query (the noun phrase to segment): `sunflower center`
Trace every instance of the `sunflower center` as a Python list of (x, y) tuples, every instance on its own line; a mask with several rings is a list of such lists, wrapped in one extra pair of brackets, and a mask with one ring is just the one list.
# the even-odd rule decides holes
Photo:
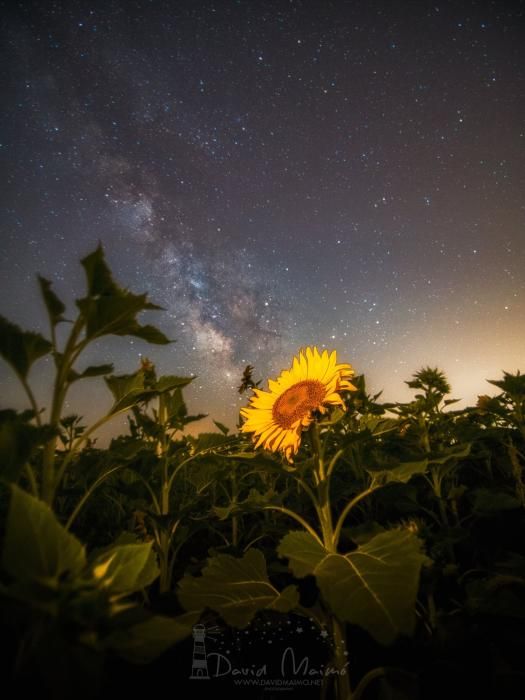
[(272, 409), (272, 415), (274, 420), (284, 429), (289, 429), (298, 419), (302, 419), (321, 404), (326, 394), (325, 387), (320, 381), (314, 380), (303, 380), (293, 385), (284, 391), (275, 402)]

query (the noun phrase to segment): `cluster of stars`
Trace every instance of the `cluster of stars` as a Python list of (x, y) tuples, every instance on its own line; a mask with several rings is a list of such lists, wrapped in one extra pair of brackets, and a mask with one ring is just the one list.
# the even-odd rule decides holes
[[(244, 365), (254, 364), (260, 378), (275, 375), (302, 344), (332, 347), (396, 399), (402, 378), (428, 362), (444, 368), (469, 400), (486, 389), (482, 379), (522, 361), (523, 330), (525, 249), (523, 242), (523, 130), (516, 115), (523, 111), (523, 45), (519, 11), (495, 2), (481, 8), (466, 2), (406, 8), (385, 3), (325, 3), (322, 10), (296, 1), (280, 5), (226, 2), (91, 3), (57, 1), (41, 8), (12, 4), (5, 14), (5, 69), (8, 79), (0, 148), (7, 175), (2, 214), (4, 291), (0, 311), (23, 325), (42, 329), (42, 311), (33, 303), (35, 271), (52, 279), (63, 294), (83, 292), (77, 261), (101, 240), (118, 280), (135, 291), (147, 291), (166, 311), (150, 318), (178, 343), (153, 351), (137, 340), (124, 341), (117, 365), (123, 372), (134, 368), (139, 353), (151, 354), (163, 370), (199, 375), (187, 392), (196, 408), (234, 425), (242, 398), (236, 391)], [(100, 361), (114, 360), (115, 345), (99, 349)]]

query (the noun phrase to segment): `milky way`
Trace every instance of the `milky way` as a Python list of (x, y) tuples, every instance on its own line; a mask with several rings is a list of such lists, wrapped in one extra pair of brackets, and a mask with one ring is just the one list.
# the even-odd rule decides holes
[[(101, 242), (117, 279), (134, 291), (145, 291), (166, 310), (147, 317), (177, 342), (165, 348), (119, 337), (93, 348), (86, 360), (114, 361), (118, 371), (132, 371), (145, 354), (164, 372), (198, 375), (188, 392), (191, 408), (233, 425), (244, 400), (236, 391), (245, 364), (255, 364), (258, 378), (279, 373), (299, 347), (312, 343), (335, 348), (390, 399), (406, 397), (403, 381), (424, 364), (438, 365), (448, 373), (456, 395), (471, 401), (491, 389), (483, 380), (525, 366), (524, 65), (523, 3), (414, 3), (409, 7), (382, 2), (33, 2), (3, 4), (4, 113), (1, 123), (1, 153), (8, 184), (2, 190), (2, 294), (0, 312), (23, 326), (45, 330), (44, 314), (36, 301), (35, 272), (46, 275), (65, 299), (81, 293), (83, 282), (78, 260)], [(109, 401), (104, 386), (86, 388), (71, 398), (69, 409), (92, 415)], [(0, 367), (5, 405), (25, 405), (5, 366)], [(50, 384), (45, 361), (33, 373), (42, 400)]]

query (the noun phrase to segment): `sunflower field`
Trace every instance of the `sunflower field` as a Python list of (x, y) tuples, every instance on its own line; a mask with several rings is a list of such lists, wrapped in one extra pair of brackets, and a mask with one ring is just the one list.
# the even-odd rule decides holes
[[(85, 366), (82, 356), (88, 346), (105, 336), (136, 336), (154, 345), (170, 342), (161, 331), (136, 319), (143, 310), (159, 309), (143, 294), (134, 294), (116, 284), (100, 247), (81, 261), (86, 279), (86, 295), (77, 301), (64, 344), (58, 341), (57, 327), (71, 317), (47, 279), (38, 279), (49, 322), (47, 338), (0, 317), (0, 352), (25, 391), (27, 410), (13, 410), (4, 392), (0, 417), (0, 605), (4, 638), (2, 686), (21, 696), (38, 688), (38, 698), (142, 697), (160, 692), (205, 697), (218, 692), (234, 698), (298, 697), (343, 700), (423, 700), (447, 697), (518, 698), (524, 690), (525, 604), (525, 378), (519, 371), (489, 380), (499, 393), (480, 397), (475, 406), (458, 409), (446, 377), (438, 368), (422, 367), (406, 380), (414, 396), (408, 403), (382, 403), (345, 358), (313, 346), (300, 349), (276, 379), (260, 378), (249, 365), (238, 383), (247, 400), (235, 432), (216, 421), (216, 432), (187, 431), (205, 415), (189, 415), (183, 393), (193, 378), (158, 374), (154, 362), (144, 359), (134, 374), (116, 374), (113, 365)], [(104, 381), (114, 400), (111, 409), (91, 425), (65, 411), (73, 384)], [(54, 374), (48, 404), (38, 406), (31, 384), (31, 368), (46, 356)], [(130, 428), (103, 449), (96, 447), (96, 431), (122, 413)]]

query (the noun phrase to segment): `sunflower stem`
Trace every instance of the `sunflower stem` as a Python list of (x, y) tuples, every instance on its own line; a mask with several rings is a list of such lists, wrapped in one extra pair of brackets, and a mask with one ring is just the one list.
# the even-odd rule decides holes
[[(318, 424), (314, 421), (310, 429), (311, 438), (315, 464), (314, 469), (314, 480), (316, 487), (318, 505), (317, 510), (322, 533), (323, 545), (326, 551), (335, 554), (337, 550), (338, 537), (334, 531), (330, 495), (330, 478), (336, 463), (343, 451), (337, 452), (330, 462), (328, 469), (325, 472), (324, 457), (324, 445), (321, 439)], [(333, 659), (336, 673), (334, 683), (335, 696), (336, 700), (351, 700), (352, 696), (347, 667), (348, 663), (346, 655), (346, 638), (344, 624), (335, 615), (331, 615), (330, 620), (334, 649)]]
[(312, 442), (312, 446), (317, 466), (318, 477), (320, 482), (325, 480), (326, 476), (324, 466), (324, 447), (321, 441), (319, 427), (318, 423), (314, 420), (311, 426), (310, 431)]
[(324, 467), (324, 446), (320, 436), (319, 425), (314, 421), (310, 428), (311, 439), (314, 456), (314, 479), (316, 487), (317, 496), (316, 500), (318, 504), (316, 508), (320, 524), (323, 540), (324, 547), (329, 551), (334, 551), (333, 544), (333, 528), (329, 489), (330, 481)]
[(335, 679), (335, 696), (337, 700), (351, 700), (353, 696), (350, 685), (348, 669), (348, 659), (346, 649), (346, 637), (344, 624), (339, 621), (335, 616), (331, 616), (332, 637), (334, 648), (334, 658), (336, 672)]

